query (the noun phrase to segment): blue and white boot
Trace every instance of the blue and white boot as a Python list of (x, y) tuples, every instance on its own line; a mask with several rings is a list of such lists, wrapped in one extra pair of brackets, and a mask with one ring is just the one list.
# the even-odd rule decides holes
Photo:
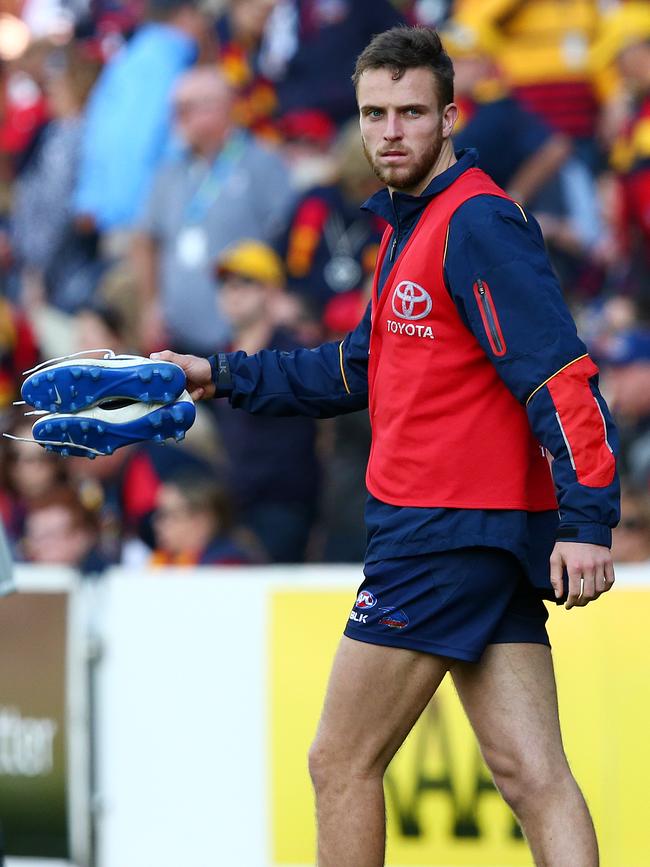
[(127, 401), (115, 398), (109, 399), (84, 411), (71, 413), (59, 412), (41, 415), (32, 427), (33, 439), (47, 450), (56, 452), (64, 456), (83, 456), (91, 458), (111, 454), (120, 447), (144, 441), (162, 443), (167, 439), (182, 440), (195, 419), (196, 409), (190, 394), (185, 390), (173, 401), (166, 403), (155, 402)]
[[(97, 405), (108, 399), (120, 399), (152, 403), (169, 403), (177, 399), (185, 389), (186, 379), (183, 368), (170, 362), (129, 355), (116, 355), (110, 350), (93, 350), (48, 361), (26, 372), (28, 376), (21, 388), (21, 396), (25, 402), (38, 410), (48, 410), (53, 413), (75, 413)], [(94, 358), (88, 356), (93, 352), (102, 353), (103, 357)]]

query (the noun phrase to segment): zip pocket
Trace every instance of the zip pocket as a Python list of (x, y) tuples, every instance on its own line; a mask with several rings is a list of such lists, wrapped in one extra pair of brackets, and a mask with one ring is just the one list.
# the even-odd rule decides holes
[(493, 353), (497, 356), (503, 356), (506, 352), (507, 347), (496, 312), (491, 294), (488, 285), (478, 277), (473, 287), (474, 293), (485, 330)]

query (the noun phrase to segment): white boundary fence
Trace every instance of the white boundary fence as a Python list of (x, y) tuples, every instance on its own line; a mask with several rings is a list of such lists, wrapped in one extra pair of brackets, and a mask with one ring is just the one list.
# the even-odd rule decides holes
[[(115, 569), (99, 580), (81, 580), (69, 572), (18, 567), (15, 576), (19, 593), (69, 593), (67, 689), (68, 787), (71, 859), (82, 867), (282, 867), (273, 854), (271, 755), (269, 713), (270, 604), (274, 594), (290, 589), (307, 593), (349, 591), (350, 602), (361, 577), (361, 566), (324, 566), (166, 570), (146, 573)], [(617, 569), (617, 588), (650, 589), (650, 565)], [(35, 867), (42, 862), (10, 858), (7, 867)], [(318, 618), (317, 605), (304, 613), (305, 618)], [(0, 639), (0, 656), (13, 653)], [(0, 789), (12, 782), (0, 776)], [(61, 862), (47, 861), (48, 867), (57, 867)]]

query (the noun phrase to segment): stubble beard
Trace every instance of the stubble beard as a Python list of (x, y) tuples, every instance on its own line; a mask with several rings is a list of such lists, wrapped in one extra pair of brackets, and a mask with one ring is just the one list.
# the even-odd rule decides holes
[(442, 130), (439, 128), (429, 145), (416, 161), (409, 166), (383, 166), (375, 159), (368, 149), (362, 135), (362, 144), (365, 156), (374, 173), (381, 182), (394, 189), (401, 190), (416, 188), (424, 181), (431, 172), (439, 157), (443, 144)]

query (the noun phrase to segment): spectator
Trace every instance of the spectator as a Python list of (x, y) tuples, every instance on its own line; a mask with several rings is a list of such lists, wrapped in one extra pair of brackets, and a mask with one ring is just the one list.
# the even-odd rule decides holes
[(179, 476), (169, 480), (159, 488), (154, 518), (154, 531), (156, 546), (151, 559), (152, 565), (173, 565), (178, 566), (201, 565), (239, 565), (257, 561), (255, 553), (239, 540), (237, 532), (234, 528), (230, 499), (225, 489), (205, 476)]
[(124, 354), (133, 353), (136, 348), (133, 335), (129, 332), (129, 325), (123, 310), (116, 302), (111, 303), (97, 296), (92, 302), (85, 305), (78, 310), (73, 320), (73, 326), (75, 334), (75, 350), (80, 351), (104, 348), (113, 350), (117, 354)]
[[(308, 541), (317, 513), (320, 475), (316, 449), (316, 423), (310, 418), (268, 418), (232, 411), (229, 407), (215, 401), (213, 405), (230, 468), (230, 483), (242, 522), (256, 535), (273, 562), (300, 562), (305, 558)], [(265, 349), (288, 351), (296, 348), (298, 342), (290, 330), (276, 325), (278, 311), (286, 307), (284, 292), (284, 274), (281, 261), (268, 247), (253, 241), (244, 241), (224, 251), (218, 261), (217, 272), (222, 282), (222, 304), (232, 323), (233, 333), (232, 349), (243, 350), (250, 354)]]
[(455, 12), (463, 21), (489, 30), (498, 46), (499, 60), (516, 96), (528, 110), (544, 119), (553, 130), (565, 133), (573, 138), (592, 165), (598, 161), (593, 142), (599, 106), (591, 68), (589, 64), (589, 48), (597, 34), (601, 12), (599, 0), (547, 0), (541, 4), (538, 0), (499, 0), (493, 3), (482, 0), (456, 0)]
[[(44, 40), (30, 41), (30, 35), (23, 23), (12, 17), (3, 16), (0, 26), (4, 38), (0, 43), (0, 59), (5, 62), (0, 73), (0, 100), (3, 108), (0, 117), (0, 154), (3, 158), (1, 174), (4, 180), (20, 168), (22, 156), (28, 150), (42, 126), (47, 120), (47, 105), (43, 90), (44, 62), (52, 47)], [(10, 31), (5, 30), (11, 20)]]
[(231, 0), (228, 8), (218, 20), (216, 26), (218, 41), (218, 60), (222, 73), (234, 91), (233, 117), (236, 124), (272, 141), (277, 141), (278, 135), (272, 120), (277, 106), (277, 97), (273, 83), (264, 76), (260, 69), (260, 51), (267, 21), (278, 0)]
[(623, 253), (632, 260), (636, 277), (636, 290), (647, 286), (650, 280), (650, 8), (647, 3), (630, 2), (623, 5), (605, 18), (601, 40), (594, 46), (593, 55), (594, 64), (598, 67), (606, 66), (615, 60), (627, 94), (623, 93), (621, 101), (628, 106), (628, 113), (620, 134), (613, 143), (611, 162), (619, 178), (621, 244)]
[(565, 134), (553, 131), (544, 120), (528, 111), (510, 91), (501, 69), (500, 43), (486, 27), (478, 28), (455, 18), (446, 30), (443, 39), (454, 60), (455, 70), (455, 90), (461, 105), (465, 126), (453, 137), (457, 148), (476, 147), (479, 153), (479, 165), (517, 201), (533, 210), (543, 229), (551, 259), (566, 291), (580, 282), (591, 252), (601, 237), (602, 227), (598, 212), (597, 191), (592, 177), (584, 162), (571, 155), (572, 142)]
[(177, 79), (196, 59), (199, 41), (205, 29), (205, 19), (192, 0), (150, 0), (148, 20), (106, 66), (91, 95), (85, 118), (81, 166), (75, 197), (75, 208), (80, 226), (102, 232), (130, 229), (148, 192), (153, 175), (169, 143), (171, 128), (170, 95)]
[(277, 84), (280, 116), (289, 111), (306, 108), (322, 110), (339, 125), (356, 114), (357, 108), (351, 78), (355, 60), (372, 35), (404, 22), (404, 18), (388, 0), (279, 0), (267, 25), (260, 65), (266, 76)]
[(159, 489), (164, 482), (180, 472), (185, 472), (208, 476), (214, 472), (213, 467), (197, 456), (191, 448), (174, 444), (163, 446), (146, 442), (139, 445), (119, 449), (112, 455), (90, 462), (83, 458), (71, 458), (65, 461), (71, 481), (83, 502), (97, 512), (100, 519), (102, 548), (111, 559), (128, 565), (139, 566), (146, 562), (155, 543), (152, 522)]
[(78, 47), (73, 45), (60, 55), (59, 65), (50, 64), (49, 73), (45, 80), (46, 93), (52, 119), (45, 127), (25, 161), (21, 172), (15, 183), (12, 219), (12, 245), (18, 267), (30, 269), (32, 281), (37, 278), (49, 303), (70, 313), (91, 296), (97, 278), (96, 237), (91, 234), (82, 237), (76, 233), (73, 222), (72, 198), (78, 167), (82, 133), (81, 115), (85, 101), (99, 71), (98, 63), (85, 59)]
[(612, 338), (608, 346), (602, 347), (599, 361), (604, 372), (604, 389), (611, 407), (616, 416), (622, 443), (623, 468), (634, 486), (647, 489), (650, 485), (650, 327), (629, 329)]
[[(1, 444), (2, 456), (0, 487), (0, 511), (9, 538), (12, 543), (17, 543), (24, 532), (25, 518), (33, 504), (46, 497), (67, 481), (67, 466), (55, 455), (39, 447), (2, 438)], [(10, 428), (11, 435), (31, 439), (32, 420), (20, 417)]]
[(0, 297), (0, 413), (5, 414), (18, 395), (22, 372), (37, 363), (38, 349), (32, 329), (26, 316), (6, 299)]
[[(385, 225), (380, 218), (360, 210), (362, 203), (380, 187), (364, 156), (359, 140), (358, 121), (350, 121), (342, 131), (334, 151), (335, 173), (330, 183), (317, 186), (306, 192), (299, 201), (291, 221), (285, 245), (289, 288), (303, 297), (312, 305), (315, 313), (321, 315), (329, 301), (343, 293), (361, 290), (373, 271), (379, 244)], [(360, 315), (351, 326), (357, 325)]]
[[(150, 349), (160, 348), (164, 329), (173, 345), (181, 351), (208, 352), (225, 343), (229, 334), (228, 319), (214, 305), (214, 278), (211, 266), (222, 250), (242, 237), (253, 237), (267, 241), (279, 233), (293, 200), (286, 168), (277, 156), (257, 143), (254, 138), (233, 126), (231, 117), (232, 93), (222, 76), (214, 68), (200, 67), (184, 75), (175, 90), (174, 103), (180, 133), (188, 150), (179, 158), (162, 167), (157, 176), (140, 223), (140, 233), (134, 248), (136, 266), (145, 303), (143, 344)], [(205, 317), (205, 309), (215, 309), (214, 316)]]
[(638, 491), (623, 487), (621, 501), (621, 519), (617, 527), (613, 530), (612, 543), (612, 553), (615, 563), (637, 563), (650, 564), (650, 491)]
[[(323, 463), (323, 486), (319, 542), (319, 558), (326, 562), (353, 563), (363, 561), (367, 541), (364, 515), (367, 497), (365, 474), (371, 442), (371, 430), (368, 410), (363, 410), (334, 417), (326, 423), (326, 435), (321, 438), (320, 453)], [(370, 297), (372, 281), (367, 281), (363, 291), (355, 291), (337, 295), (328, 303), (323, 315), (324, 337), (327, 341), (340, 341), (361, 322)]]
[(297, 192), (302, 192), (320, 184), (329, 182), (335, 169), (332, 152), (332, 147), (336, 134), (336, 125), (323, 111), (312, 109), (304, 109), (286, 113), (277, 123), (276, 130), (282, 137), (281, 152), (291, 172), (292, 183)]
[(461, 107), (461, 126), (453, 138), (457, 148), (477, 147), (479, 154), (479, 165), (485, 171), (521, 205), (527, 205), (557, 172), (570, 154), (572, 144), (566, 136), (553, 132), (539, 117), (526, 110), (510, 92), (499, 66), (499, 59), (487, 33), (453, 19), (446, 30), (441, 34), (446, 48), (454, 62), (455, 76), (454, 80), (455, 96)]
[(85, 574), (101, 573), (110, 564), (99, 548), (99, 527), (96, 513), (85, 507), (74, 492), (67, 488), (59, 488), (31, 505), (26, 517), (22, 548), (26, 561), (31, 563), (52, 564), (73, 567)]

